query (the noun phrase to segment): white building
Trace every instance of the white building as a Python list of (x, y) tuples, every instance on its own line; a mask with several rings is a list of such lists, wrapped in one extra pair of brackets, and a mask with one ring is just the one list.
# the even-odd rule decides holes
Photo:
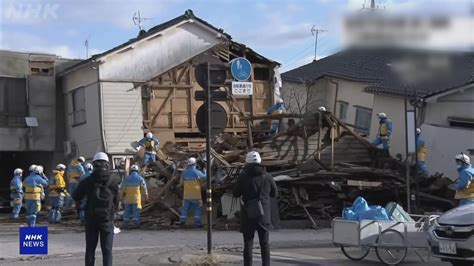
[[(283, 84), (282, 95), (291, 112), (300, 112), (303, 105), (304, 112), (316, 111), (318, 106), (324, 106), (331, 111), (361, 134), (372, 140), (377, 135), (378, 123), (377, 114), (384, 111), (393, 122), (393, 133), (391, 139), (391, 156), (400, 154), (405, 158), (405, 141), (404, 86), (400, 85), (400, 78), (395, 77), (393, 63), (403, 57), (414, 58), (420, 55), (433, 55), (438, 58), (439, 53), (423, 51), (412, 51), (396, 49), (385, 49), (369, 50), (349, 49), (282, 74)], [(456, 168), (453, 158), (455, 154), (462, 152), (473, 155), (474, 145), (474, 53), (452, 53), (441, 53), (448, 66), (438, 77), (431, 75), (429, 80), (408, 89), (408, 110), (414, 110), (412, 103), (416, 97), (419, 103), (417, 110), (417, 124), (422, 127), (428, 151), (427, 162), (430, 173), (441, 172), (452, 178), (456, 177)], [(412, 73), (422, 75), (422, 69), (416, 69)]]

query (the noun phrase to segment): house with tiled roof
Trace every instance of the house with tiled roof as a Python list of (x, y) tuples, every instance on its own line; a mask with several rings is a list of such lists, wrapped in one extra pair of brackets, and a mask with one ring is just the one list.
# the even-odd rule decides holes
[(428, 147), (427, 162), (431, 172), (443, 172), (455, 178), (456, 171), (451, 159), (456, 153), (463, 152), (468, 154), (474, 150), (474, 52), (443, 52), (412, 50), (398, 48), (362, 49), (348, 49), (282, 74), (283, 85), (282, 95), (291, 112), (315, 112), (319, 106), (323, 106), (350, 125), (358, 132), (370, 139), (374, 139), (377, 133), (378, 125), (377, 113), (384, 112), (393, 120), (394, 129), (391, 139), (391, 156), (400, 154), (405, 158), (405, 126), (404, 101), (406, 93), (409, 111), (416, 111), (416, 124), (421, 127)]

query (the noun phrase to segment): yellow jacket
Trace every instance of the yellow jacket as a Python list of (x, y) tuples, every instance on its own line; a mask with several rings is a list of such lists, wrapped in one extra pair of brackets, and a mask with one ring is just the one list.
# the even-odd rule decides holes
[(142, 206), (141, 204), (142, 192), (147, 198), (148, 194), (146, 183), (143, 177), (139, 175), (137, 171), (132, 171), (130, 175), (125, 178), (122, 185), (122, 196), (124, 204), (137, 204), (137, 208), (141, 210)]
[(66, 184), (64, 178), (64, 171), (60, 171), (56, 170), (54, 172), (54, 177), (49, 181), (50, 195), (52, 197), (61, 196), (65, 196), (66, 186)]

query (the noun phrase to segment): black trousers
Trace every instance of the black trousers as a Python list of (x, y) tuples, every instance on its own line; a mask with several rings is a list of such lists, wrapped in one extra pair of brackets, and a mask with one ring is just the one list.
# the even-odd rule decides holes
[(266, 227), (263, 226), (259, 223), (249, 223), (249, 226), (243, 230), (244, 246), (244, 266), (252, 266), (252, 252), (255, 232), (256, 230), (259, 238), (259, 242), (261, 250), (262, 264), (264, 266), (270, 266), (270, 257), (269, 236), (269, 232)]
[(112, 266), (112, 250), (113, 246), (114, 226), (112, 222), (106, 223), (98, 224), (93, 221), (86, 221), (85, 229), (86, 237), (86, 242), (85, 265), (88, 266), (95, 266), (95, 253), (98, 242), (100, 237), (100, 244), (102, 253), (103, 261), (103, 266)]

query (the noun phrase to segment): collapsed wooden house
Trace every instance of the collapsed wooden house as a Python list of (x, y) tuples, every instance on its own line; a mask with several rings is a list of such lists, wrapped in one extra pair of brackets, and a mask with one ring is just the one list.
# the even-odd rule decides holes
[[(191, 10), (187, 10), (184, 14), (140, 33), (137, 37), (109, 50), (91, 57), (63, 70), (59, 75), (58, 83), (64, 95), (67, 116), (65, 144), (68, 156), (84, 156), (89, 159), (98, 151), (104, 151), (119, 161), (135, 152), (129, 144), (143, 137), (144, 133), (152, 132), (161, 139), (162, 143), (171, 141), (185, 147), (197, 146), (204, 141), (196, 125), (196, 110), (204, 103), (195, 100), (195, 92), (203, 90), (196, 81), (194, 70), (196, 65), (211, 58), (227, 65), (235, 57), (246, 57), (251, 63), (253, 67), (250, 80), (253, 84), (253, 96), (233, 96), (230, 100), (218, 102), (227, 111), (228, 123), (225, 131), (233, 134), (244, 133), (248, 130), (241, 116), (265, 114), (267, 109), (272, 105), (274, 98), (274, 88), (273, 81), (278, 72), (279, 63), (266, 58), (243, 44), (234, 41), (229, 34), (194, 15)], [(228, 79), (221, 90), (228, 89), (232, 81), (229, 74)]]
[[(270, 116), (266, 115), (247, 117), (246, 120), (253, 120), (252, 136), (233, 136), (229, 134), (223, 134), (214, 140), (212, 148), (213, 159), (212, 164), (213, 171), (212, 175), (214, 191), (215, 217), (221, 217), (220, 222), (227, 225), (238, 222), (233, 218), (237, 209), (232, 199), (231, 190), (238, 176), (243, 172), (245, 155), (250, 148), (261, 153), (262, 163), (273, 177), (279, 187), (280, 195), (273, 205), (272, 214), (274, 225), (278, 226), (281, 220), (308, 220), (315, 227), (318, 220), (331, 218), (340, 215), (343, 208), (351, 204), (357, 196), (363, 196), (373, 204), (384, 205), (391, 201), (405, 204), (406, 195), (404, 171), (405, 167), (397, 160), (386, 156), (367, 140), (361, 137), (329, 112), (318, 112), (307, 116), (285, 114)], [(206, 147), (187, 149), (169, 143), (164, 146), (160, 155), (162, 167), (156, 169), (162, 185), (156, 187), (152, 201), (146, 206), (146, 215), (161, 217), (155, 210), (171, 210), (179, 205), (179, 200), (170, 196), (173, 185), (179, 178), (179, 171), (170, 174), (162, 173), (167, 164), (179, 164), (190, 156), (201, 156)], [(436, 186), (424, 187), (416, 192), (420, 199), (420, 211), (425, 210), (433, 211), (449, 209), (453, 204), (449, 180), (438, 176), (430, 179), (413, 179), (413, 188), (418, 183), (436, 183)], [(285, 118), (299, 120), (276, 135), (271, 135), (258, 129), (257, 120)], [(167, 221), (174, 220), (172, 215), (167, 217)], [(249, 147), (247, 143), (253, 143), (253, 147)]]

